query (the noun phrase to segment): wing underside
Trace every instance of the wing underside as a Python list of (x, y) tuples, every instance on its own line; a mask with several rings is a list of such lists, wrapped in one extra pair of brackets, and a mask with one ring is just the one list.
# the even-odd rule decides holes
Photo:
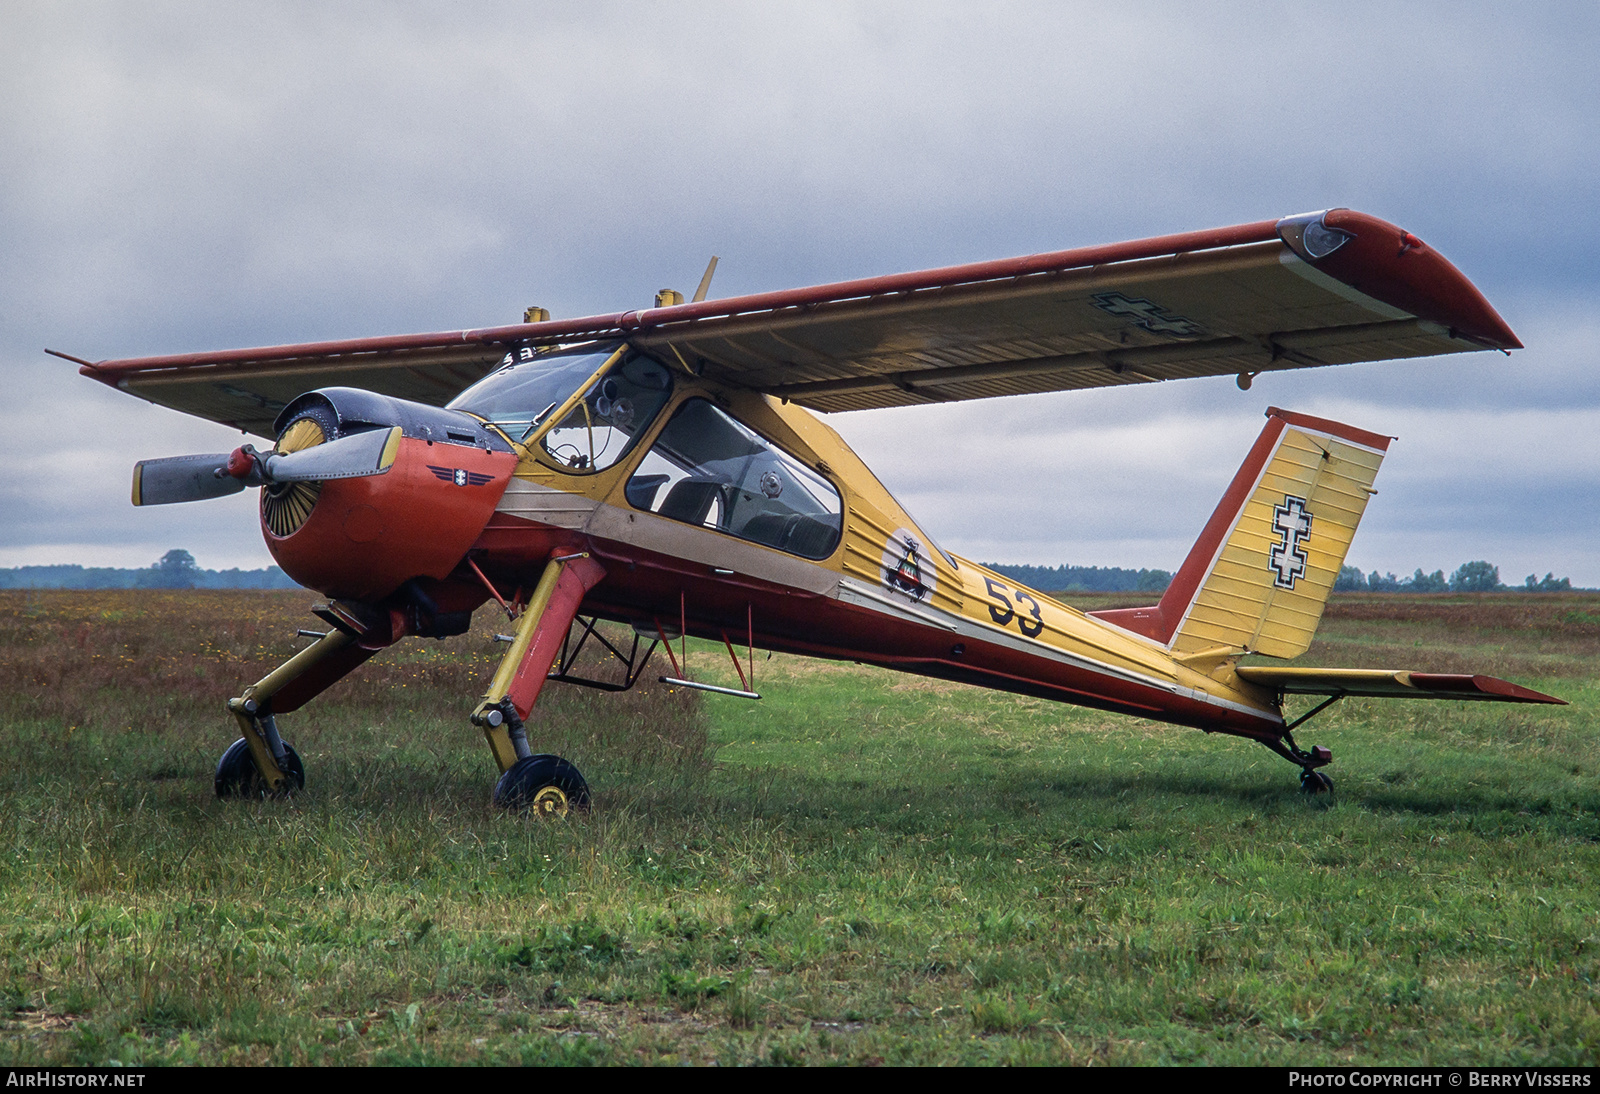
[(309, 352), (289, 358), (120, 370), (112, 381), (117, 387), (154, 403), (271, 439), (274, 420), (289, 402), (308, 391), (331, 386), (349, 386), (439, 407), (498, 366), (505, 352), (504, 346), (459, 345), (418, 349), (373, 349), (324, 354)]
[(1346, 209), (1214, 230), (656, 309), (494, 328), (103, 362), (83, 367), (84, 373), (157, 403), (266, 435), (281, 405), (306, 390), (338, 383), (438, 405), (492, 369), (513, 345), (550, 346), (592, 340), (626, 340), (715, 380), (771, 394), (820, 411), (840, 411), (1298, 368), (1519, 346), (1515, 336), (1466, 278), (1422, 241), (1382, 221)]
[(824, 411), (840, 411), (1237, 374), (1439, 354), (1484, 348), (1452, 334), (1446, 326), (1401, 312), (1351, 290), (1339, 291), (1279, 242), (1067, 272), (1029, 284), (987, 284), (939, 290), (903, 302), (851, 301), (777, 319), (749, 318), (653, 333), (640, 339), (645, 345), (667, 344), (691, 360), (704, 360), (718, 377)]

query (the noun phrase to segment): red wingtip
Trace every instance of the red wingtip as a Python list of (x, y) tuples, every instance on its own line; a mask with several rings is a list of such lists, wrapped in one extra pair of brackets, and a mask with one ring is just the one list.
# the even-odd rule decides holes
[(1520, 341), (1479, 290), (1444, 257), (1412, 234), (1378, 218), (1346, 209), (1333, 209), (1324, 215), (1323, 224), (1351, 234), (1354, 238), (1315, 263), (1318, 269), (1370, 296), (1422, 318), (1444, 325), (1454, 332), (1489, 347), (1506, 350), (1523, 348)]

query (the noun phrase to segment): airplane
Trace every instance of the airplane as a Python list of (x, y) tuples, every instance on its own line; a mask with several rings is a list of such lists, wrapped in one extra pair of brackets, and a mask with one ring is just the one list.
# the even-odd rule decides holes
[[(147, 400), (270, 439), (270, 447), (140, 461), (133, 472), (134, 505), (192, 502), (259, 487), (262, 535), (283, 571), (323, 595), (315, 641), (228, 702), (242, 735), (219, 759), (213, 784), (219, 797), (282, 795), (304, 787), (304, 764), (276, 723), (397, 641), (463, 634), (475, 610), (492, 601), (513, 629), (484, 696), (471, 713), (500, 771), (494, 801), (546, 816), (589, 807), (590, 787), (570, 759), (533, 751), (529, 721), (547, 680), (626, 690), (664, 650), (668, 685), (753, 698), (756, 648), (868, 664), (1252, 739), (1299, 767), (1305, 791), (1331, 792), (1329, 748), (1299, 746), (1293, 731), (1346, 695), (1561, 704), (1562, 700), (1486, 675), (1243, 663), (1246, 654), (1288, 661), (1307, 651), (1392, 437), (1275, 407), (1167, 591), (1152, 606), (1083, 612), (942, 548), (818, 414), (1225, 375), (1247, 390), (1262, 372), (1522, 346), (1509, 327), (1461, 272), (1415, 235), (1365, 213), (1334, 209), (1211, 230), (724, 299), (707, 299), (715, 257), (691, 300), (663, 289), (652, 308), (563, 320), (531, 307), (519, 325), (96, 362), (75, 358), (82, 374)], [(739, 689), (692, 680), (686, 670), (688, 636), (724, 645), (740, 677)], [(584, 647), (617, 657), (622, 681), (592, 680), (573, 670)], [(1291, 721), (1288, 696), (1319, 696), (1320, 704)], [(600, 620), (632, 627), (632, 640), (607, 637)]]

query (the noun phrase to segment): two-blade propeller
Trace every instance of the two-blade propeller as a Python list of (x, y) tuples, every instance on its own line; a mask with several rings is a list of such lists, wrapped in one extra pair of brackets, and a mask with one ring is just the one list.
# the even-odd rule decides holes
[(140, 461), (133, 471), (132, 504), (140, 506), (203, 500), (235, 494), (248, 486), (361, 477), (385, 473), (394, 464), (403, 430), (399, 426), (359, 433), (290, 453), (259, 453), (248, 444), (231, 453), (180, 456)]

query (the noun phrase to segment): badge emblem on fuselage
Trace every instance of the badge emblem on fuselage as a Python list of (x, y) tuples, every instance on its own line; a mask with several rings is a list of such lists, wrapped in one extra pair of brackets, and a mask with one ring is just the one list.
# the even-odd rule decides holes
[(888, 590), (905, 596), (916, 602), (924, 602), (932, 595), (937, 583), (936, 572), (931, 562), (923, 554), (922, 544), (911, 531), (903, 528), (897, 530), (889, 539), (883, 555), (881, 578), (883, 586)]
[(434, 465), (427, 465), (429, 469), (439, 480), (459, 486), (478, 486), (487, 484), (494, 479), (492, 475), (474, 472), (470, 472), (465, 469), (442, 467)]

